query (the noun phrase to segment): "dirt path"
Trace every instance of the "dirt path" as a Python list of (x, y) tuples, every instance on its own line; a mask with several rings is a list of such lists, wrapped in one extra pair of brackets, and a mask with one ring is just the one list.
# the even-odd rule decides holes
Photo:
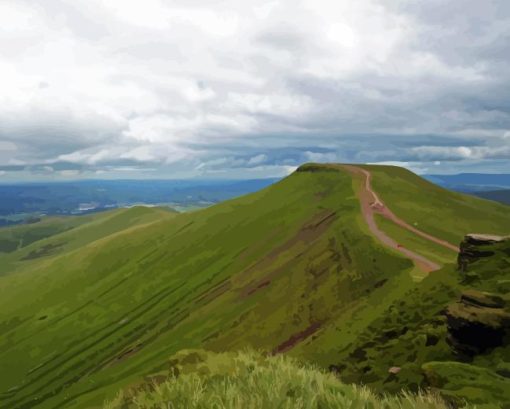
[(389, 220), (401, 227), (406, 229), (430, 241), (456, 252), (460, 251), (457, 246), (421, 231), (396, 216), (382, 201), (372, 189), (371, 184), (371, 174), (366, 170), (356, 166), (350, 165), (344, 165), (344, 168), (355, 175), (359, 175), (365, 178), (365, 182), (362, 188), (358, 194), (360, 201), (363, 216), (371, 232), (384, 244), (395, 249), (414, 261), (417, 266), (423, 271), (428, 272), (437, 270), (442, 266), (404, 247), (391, 238), (384, 232), (379, 229), (375, 221), (374, 214), (379, 214)]

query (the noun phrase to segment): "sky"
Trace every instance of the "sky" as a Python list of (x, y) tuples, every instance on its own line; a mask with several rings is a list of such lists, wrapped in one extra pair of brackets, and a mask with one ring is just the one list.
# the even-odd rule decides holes
[(396, 164), (422, 174), (473, 172), (510, 173), (510, 0), (295, 0), (289, 1), (197, 0), (0, 0), (0, 181), (99, 178), (255, 178), (284, 176), (304, 162), (354, 162)]

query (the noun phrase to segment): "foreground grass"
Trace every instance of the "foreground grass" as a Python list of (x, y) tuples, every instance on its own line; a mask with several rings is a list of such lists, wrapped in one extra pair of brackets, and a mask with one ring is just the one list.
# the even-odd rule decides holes
[(145, 382), (120, 393), (114, 400), (105, 404), (104, 409), (207, 408), (227, 409), (250, 408), (305, 408), (394, 409), (437, 409), (448, 408), (447, 404), (434, 395), (424, 394), (413, 395), (405, 393), (398, 396), (386, 397), (377, 396), (365, 388), (342, 384), (336, 376), (282, 355), (270, 357), (265, 357), (258, 353), (249, 351), (217, 354), (200, 350), (189, 350), (180, 352), (170, 360), (170, 368), (166, 375), (160, 374), (147, 378)]

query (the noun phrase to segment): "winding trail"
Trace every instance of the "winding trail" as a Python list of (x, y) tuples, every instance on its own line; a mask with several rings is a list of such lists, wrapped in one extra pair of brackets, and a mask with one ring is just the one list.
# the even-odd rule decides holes
[(410, 259), (423, 271), (427, 273), (441, 268), (441, 266), (425, 257), (406, 248), (399, 244), (384, 232), (379, 229), (375, 221), (374, 214), (379, 214), (399, 226), (419, 236), (458, 253), (459, 248), (445, 241), (417, 229), (398, 217), (385, 205), (371, 186), (371, 175), (369, 171), (354, 165), (343, 165), (343, 167), (351, 173), (365, 178), (365, 183), (358, 193), (363, 216), (371, 232), (384, 244), (400, 252)]

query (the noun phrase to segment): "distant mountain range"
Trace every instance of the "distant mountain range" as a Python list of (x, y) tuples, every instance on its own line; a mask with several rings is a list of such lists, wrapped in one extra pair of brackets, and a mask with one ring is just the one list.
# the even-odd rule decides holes
[(510, 189), (510, 174), (492, 174), (470, 173), (461, 173), (463, 174), (449, 175), (424, 175), (425, 178), (432, 182), (444, 187), (457, 191), (470, 192), (489, 191), (505, 189)]
[(273, 183), (279, 179), (258, 179), (254, 180), (91, 180), (67, 182), (26, 183), (18, 184), (0, 184), (0, 225), (13, 224), (23, 220), (32, 220), (43, 214), (53, 215), (80, 214), (94, 212), (111, 208), (127, 207), (137, 204), (167, 205), (180, 209), (185, 208), (202, 207), (259, 190)]
[(484, 191), (478, 192), (474, 192), (475, 195), (480, 197), (483, 198), (496, 201), (507, 204), (510, 204), (510, 189), (503, 189), (505, 190)]
[(471, 194), (487, 199), (497, 201), (503, 203), (510, 204), (510, 174), (491, 174), (469, 173), (464, 173), (453, 175), (423, 175), (426, 179), (448, 189)]

